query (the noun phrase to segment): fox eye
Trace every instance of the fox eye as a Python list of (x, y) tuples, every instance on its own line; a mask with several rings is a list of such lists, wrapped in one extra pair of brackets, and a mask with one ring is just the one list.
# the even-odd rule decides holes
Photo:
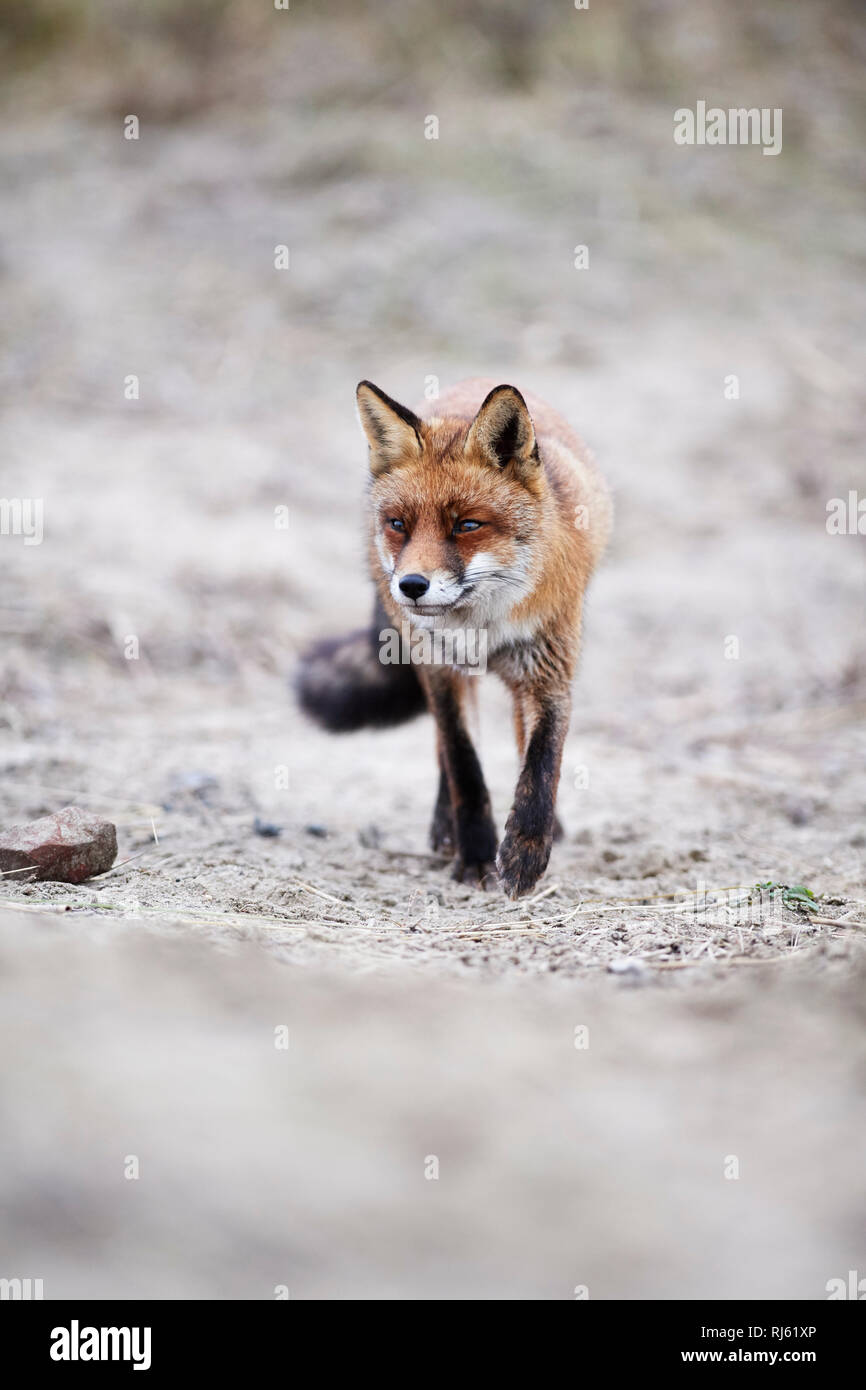
[(403, 521), (398, 518), (389, 518), (388, 523), (389, 527), (396, 532), (405, 532), (405, 527)]
[(483, 523), (474, 520), (466, 519), (455, 522), (454, 529), (454, 533), (457, 534), (477, 530)]

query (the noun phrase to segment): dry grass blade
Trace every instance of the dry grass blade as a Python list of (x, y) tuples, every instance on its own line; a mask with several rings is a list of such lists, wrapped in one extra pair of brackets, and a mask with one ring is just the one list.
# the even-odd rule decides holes
[(95, 882), (105, 878), (114, 873), (121, 868), (148, 853), (153, 846), (149, 845), (136, 854), (114, 864), (107, 870), (102, 873), (93, 876), (86, 882)]
[(337, 898), (298, 879), (294, 879), (291, 886), (298, 888), (306, 892), (345, 908), (350, 908), (353, 910), (357, 910), (353, 904)]

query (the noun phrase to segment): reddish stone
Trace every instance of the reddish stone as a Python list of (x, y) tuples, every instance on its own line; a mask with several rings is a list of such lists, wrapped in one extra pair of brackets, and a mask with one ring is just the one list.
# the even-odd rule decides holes
[(54, 814), (24, 825), (13, 827), (0, 836), (0, 872), (29, 868), (31, 873), (22, 872), (12, 875), (11, 881), (30, 881), (34, 878), (78, 883), (110, 868), (117, 855), (116, 829), (113, 824), (77, 807), (69, 806)]

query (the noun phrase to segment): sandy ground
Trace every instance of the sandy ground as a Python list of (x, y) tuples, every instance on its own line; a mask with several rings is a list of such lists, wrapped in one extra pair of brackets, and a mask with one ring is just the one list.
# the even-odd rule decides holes
[[(827, 534), (826, 501), (864, 487), (859, 202), (842, 84), (825, 75), (808, 99), (833, 103), (835, 142), (803, 106), (784, 155), (675, 149), (668, 100), (554, 84), (545, 96), (447, 90), (439, 143), (427, 142), (410, 93), (365, 90), (347, 22), (329, 52), (336, 99), (301, 44), (241, 103), (231, 94), (173, 124), (157, 104), (136, 145), (78, 90), (60, 116), (27, 87), (0, 150), (10, 200), (4, 245), (3, 495), (44, 499), (44, 543), (0, 535), (0, 824), (15, 824), (73, 802), (116, 822), (123, 866), (82, 887), (2, 882), (2, 1276), (44, 1277), (46, 1296), (267, 1297), (284, 1284), (294, 1297), (574, 1297), (823, 1297), (826, 1281), (863, 1265), (862, 1123), (866, 747), (862, 536)], [(443, 384), (481, 372), (539, 392), (566, 412), (594, 449), (616, 493), (615, 541), (594, 583), (559, 805), (567, 833), (534, 900), (518, 904), (453, 883), (425, 846), (435, 781), (428, 723), (332, 740), (299, 720), (287, 684), (306, 639), (364, 622), (370, 600), (359, 523), (365, 461), (351, 396), (362, 375), (411, 404), (432, 373)], [(481, 751), (501, 827), (516, 775), (505, 695), (491, 684), (482, 701)], [(762, 882), (808, 885), (818, 902), (811, 913), (751, 891)], [(291, 271), (273, 270), (273, 246), (291, 245)], [(591, 245), (590, 271), (572, 268), (575, 242)], [(123, 399), (127, 375), (139, 376), (140, 399)], [(124, 1180), (126, 1156), (139, 1156), (140, 1179)]]

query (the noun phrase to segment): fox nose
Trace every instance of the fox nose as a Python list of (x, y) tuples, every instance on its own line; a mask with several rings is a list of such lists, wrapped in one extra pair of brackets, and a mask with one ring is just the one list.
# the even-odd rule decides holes
[(409, 574), (399, 581), (399, 588), (403, 594), (412, 599), (416, 600), (429, 590), (429, 581), (423, 576), (419, 574)]

